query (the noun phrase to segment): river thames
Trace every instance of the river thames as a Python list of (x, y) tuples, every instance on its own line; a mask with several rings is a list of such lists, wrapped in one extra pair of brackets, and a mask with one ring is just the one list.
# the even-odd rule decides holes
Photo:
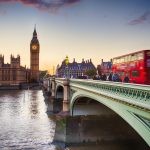
[[(49, 117), (47, 113), (49, 109), (49, 104), (45, 101), (42, 90), (11, 90), (7, 91), (0, 91), (0, 150), (65, 150), (105, 150), (124, 150), (137, 149), (141, 150), (140, 146), (145, 150), (147, 150), (147, 146), (142, 142), (138, 144), (140, 142), (132, 142), (129, 139), (122, 143), (118, 139), (117, 142), (103, 143), (100, 145), (82, 145), (82, 143), (79, 145), (69, 146), (69, 148), (62, 148), (58, 147), (59, 143), (54, 143), (58, 145), (57, 146), (52, 143), (55, 135), (56, 125), (55, 121), (52, 113)], [(112, 120), (110, 116), (108, 120), (108, 115), (105, 119), (103, 115), (103, 118), (98, 120), (99, 125), (101, 126), (99, 131), (96, 130), (97, 126), (90, 134), (95, 132), (95, 135), (100, 132), (105, 135), (111, 136), (112, 132), (116, 128), (113, 128), (110, 135), (108, 133), (109, 129), (110, 131), (110, 126), (116, 126), (116, 121)], [(88, 126), (81, 132), (85, 131), (85, 136), (90, 131)], [(120, 124), (121, 127), (124, 128), (122, 123), (117, 119), (117, 124)], [(115, 139), (116, 134), (112, 135)], [(87, 118), (85, 118), (86, 124), (87, 124)], [(88, 125), (94, 124), (93, 123), (89, 123)], [(73, 131), (75, 129), (69, 128)], [(74, 137), (75, 137), (75, 135), (71, 135)], [(79, 112), (81, 111), (76, 111)]]
[(47, 116), (46, 111), (47, 110), (46, 106), (44, 102), (44, 99), (42, 91), (36, 90), (30, 90), (14, 91), (8, 90), (10, 91), (0, 91), (0, 149), (3, 150), (8, 150), (31, 149), (54, 150), (56, 149), (54, 145), (51, 145), (53, 138), (55, 130), (55, 123)]

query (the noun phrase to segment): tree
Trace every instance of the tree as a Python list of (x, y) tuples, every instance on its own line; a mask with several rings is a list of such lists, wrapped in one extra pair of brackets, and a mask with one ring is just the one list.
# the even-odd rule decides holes
[(46, 70), (42, 71), (40, 71), (39, 77), (42, 78), (47, 77), (48, 73), (48, 71)]
[(85, 76), (86, 74), (89, 78), (93, 78), (97, 73), (96, 69), (91, 69), (93, 70), (88, 70), (85, 72)]

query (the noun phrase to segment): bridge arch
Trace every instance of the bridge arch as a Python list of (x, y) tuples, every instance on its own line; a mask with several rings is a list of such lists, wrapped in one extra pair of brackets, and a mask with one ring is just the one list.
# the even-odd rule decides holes
[(98, 101), (94, 99), (88, 97), (82, 96), (80, 97), (78, 97), (74, 103), (73, 106), (72, 112), (72, 116), (85, 115), (96, 115), (100, 116), (101, 115), (105, 115), (103, 114), (107, 115), (110, 114), (108, 115), (116, 114), (116, 113), (104, 105)]
[(116, 101), (118, 101), (109, 97), (98, 94), (92, 93), (86, 91), (78, 90), (72, 96), (70, 103), (70, 111), (72, 116), (73, 114), (74, 108), (76, 101), (83, 97), (86, 97), (94, 100), (102, 104), (117, 114), (131, 126), (144, 140), (150, 146), (149, 129), (146, 124), (144, 124), (136, 115), (136, 111), (138, 115), (138, 110), (136, 109), (134, 110), (135, 114), (130, 111), (130, 107), (129, 105), (125, 105), (119, 102), (117, 104)]
[(56, 99), (62, 99), (63, 101), (64, 93), (64, 87), (62, 85), (58, 84), (56, 87), (55, 96)]
[(53, 101), (53, 105), (52, 103), (53, 107), (53, 111), (54, 113), (58, 113), (62, 111), (63, 109), (63, 103), (64, 91), (64, 87), (62, 85), (58, 84), (59, 85), (56, 85), (55, 91), (55, 95)]

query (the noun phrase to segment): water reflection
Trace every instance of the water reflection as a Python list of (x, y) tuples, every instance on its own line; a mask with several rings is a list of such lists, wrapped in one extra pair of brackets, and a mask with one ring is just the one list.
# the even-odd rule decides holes
[(30, 108), (29, 107), (31, 118), (35, 118), (39, 116), (39, 105), (38, 98), (38, 94), (35, 90), (34, 92), (32, 92), (30, 96), (31, 97), (30, 106), (29, 104)]
[(52, 142), (54, 134), (55, 127), (55, 123), (50, 119), (47, 116), (46, 111), (46, 107), (45, 105), (43, 96), (41, 91), (23, 90), (25, 91), (6, 91), (0, 92), (0, 134), (0, 149), (4, 150), (9, 149), (7, 150), (26, 149), (37, 149), (54, 150), (55, 148), (54, 146), (50, 144)]

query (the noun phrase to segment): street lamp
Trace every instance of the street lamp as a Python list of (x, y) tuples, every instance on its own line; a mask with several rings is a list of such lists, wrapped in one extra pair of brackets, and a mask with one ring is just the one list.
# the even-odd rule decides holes
[(66, 66), (66, 77), (68, 80), (69, 76), (69, 67), (68, 69), (69, 59), (67, 55), (65, 60)]

